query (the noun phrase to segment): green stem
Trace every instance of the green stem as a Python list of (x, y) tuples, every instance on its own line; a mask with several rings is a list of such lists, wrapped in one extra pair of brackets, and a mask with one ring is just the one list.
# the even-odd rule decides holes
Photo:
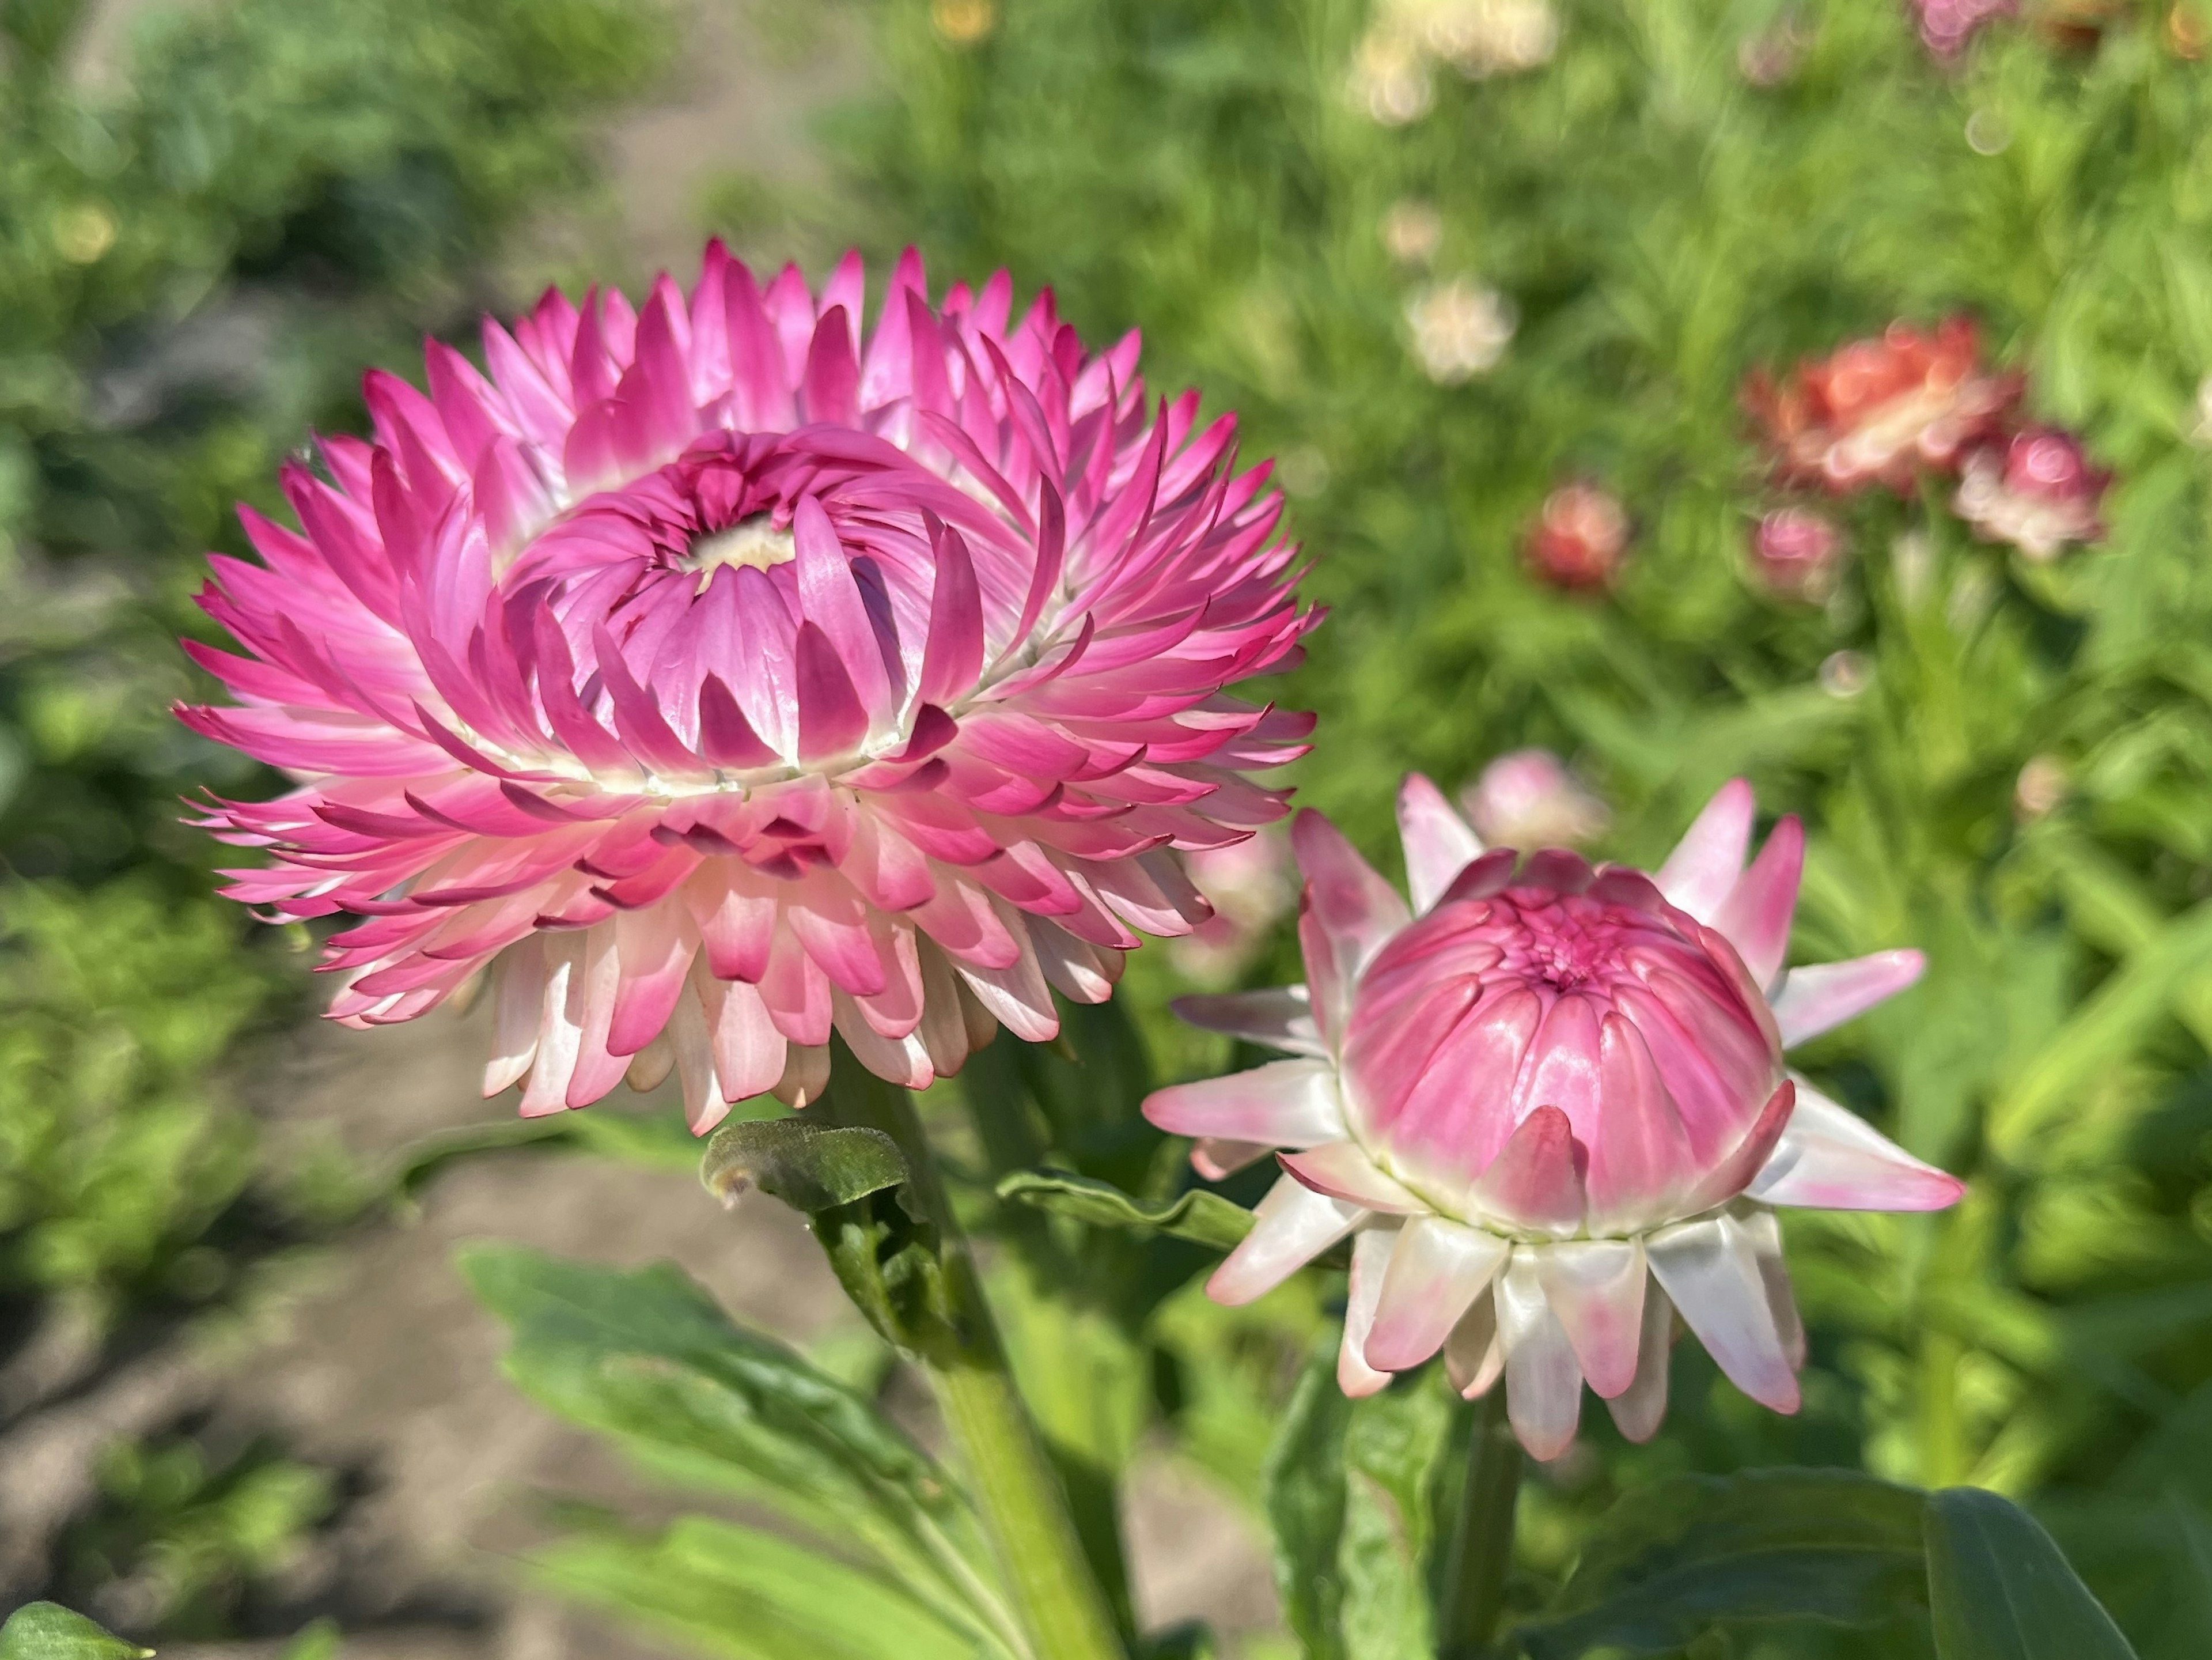
[(1445, 1660), (1478, 1660), (1488, 1651), (1504, 1610), (1504, 1587), (1512, 1557), (1517, 1494), (1525, 1458), (1506, 1415), (1506, 1387), (1500, 1378), (1486, 1395), (1470, 1438), (1462, 1497), (1452, 1541), (1439, 1628), (1439, 1651)]
[(894, 1138), (908, 1164), (910, 1190), (939, 1237), (939, 1254), (956, 1341), (919, 1356), (966, 1471), (975, 1498), (1040, 1660), (1124, 1660), (1107, 1602), (1080, 1544), (1064, 1490), (1017, 1388), (966, 1241), (959, 1230), (924, 1128), (906, 1091), (869, 1076), (848, 1055), (836, 1062), (842, 1104)]

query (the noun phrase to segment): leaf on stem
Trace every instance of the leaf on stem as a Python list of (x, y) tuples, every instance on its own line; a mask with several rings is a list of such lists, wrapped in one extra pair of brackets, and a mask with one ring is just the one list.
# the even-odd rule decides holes
[(0, 1660), (145, 1660), (155, 1652), (115, 1637), (88, 1619), (52, 1602), (33, 1602), (16, 1609), (0, 1627)]
[(1252, 1226), (1252, 1213), (1220, 1195), (1206, 1189), (1192, 1189), (1162, 1205), (1148, 1205), (1109, 1183), (1061, 1171), (1017, 1171), (998, 1184), (999, 1195), (1094, 1225), (1154, 1231), (1218, 1250), (1232, 1250)]
[(2047, 1532), (2027, 1512), (1996, 1493), (1961, 1487), (1934, 1493), (1926, 1499), (1926, 1570), (1932, 1625), (1940, 1660), (2134, 1660), (2134, 1651), (2112, 1620), (2078, 1578)]
[(702, 1178), (708, 1189), (729, 1206), (751, 1187), (810, 1214), (853, 1202), (903, 1184), (909, 1176), (905, 1159), (889, 1134), (868, 1127), (823, 1125), (794, 1117), (729, 1124), (713, 1135), (701, 1165)]

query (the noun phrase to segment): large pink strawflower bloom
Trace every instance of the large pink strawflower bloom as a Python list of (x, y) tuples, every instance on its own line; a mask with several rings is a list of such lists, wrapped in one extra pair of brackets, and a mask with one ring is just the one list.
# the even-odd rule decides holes
[(1799, 822), (1785, 818), (1747, 868), (1753, 798), (1741, 780), (1722, 788), (1658, 873), (1589, 865), (1571, 851), (1487, 851), (1433, 786), (1416, 775), (1400, 798), (1412, 909), (1320, 815), (1301, 814), (1292, 836), (1307, 880), (1300, 928), (1309, 984), (1278, 991), (1186, 1000), (1179, 1010), (1194, 1023), (1285, 1050), (1296, 1058), (1154, 1093), (1144, 1111), (1161, 1128), (1201, 1138), (1194, 1161), (1214, 1174), (1275, 1149), (1285, 1171), (1208, 1291), (1227, 1304), (1255, 1298), (1349, 1233), (1355, 1237), (1339, 1381), (1362, 1395), (1443, 1350), (1455, 1382), (1472, 1397), (1504, 1376), (1511, 1423), (1532, 1454), (1554, 1457), (1574, 1438), (1586, 1381), (1632, 1439), (1655, 1434), (1665, 1410), (1668, 1350), (1677, 1313), (1741, 1389), (1778, 1411), (1796, 1410), (1804, 1341), (1787, 1281), (1774, 1206), (1924, 1211), (1952, 1204), (1961, 1184), (1909, 1155), (1784, 1067), (1783, 1048), (1840, 1024), (1916, 980), (1919, 953), (1899, 950), (1837, 964), (1784, 969), (1804, 849)]
[(617, 292), (547, 297), (512, 330), (484, 325), (489, 379), (448, 346), (428, 347), (428, 395), (382, 373), (366, 381), (375, 441), (324, 440), (327, 481), (295, 464), (283, 479), (304, 535), (244, 514), (264, 566), (220, 558), (203, 603), (249, 654), (192, 649), (239, 702), (182, 711), (191, 726), (293, 774), (301, 787), (273, 803), (218, 803), (208, 822), (228, 839), (275, 855), (228, 891), (282, 917), (362, 916), (331, 946), (336, 1018), (362, 1026), (412, 1018), (491, 966), (498, 1013), (487, 1094), (526, 1078), (525, 1114), (580, 1106), (678, 1067), (695, 1128), (763, 1091), (803, 1104), (823, 1085), (833, 1029), (871, 1070), (916, 1088), (952, 1070), (1000, 1022), (1027, 1040), (1056, 1031), (1052, 993), (1103, 1000), (1139, 933), (1179, 934), (1207, 915), (1176, 851), (1229, 844), (1283, 813), (1281, 797), (1245, 775), (1298, 755), (1310, 721), (1225, 696), (1227, 684), (1291, 664), (1306, 629), (1266, 470), (1235, 471), (1230, 417), (1199, 429), (1195, 393), (1152, 408), (1137, 373), (1138, 337), (1088, 354), (1044, 295), (1013, 321), (1006, 274), (931, 307), (916, 255), (900, 260), (873, 332), (862, 335), (862, 266), (848, 255), (817, 298), (793, 267), (765, 289), (716, 243), (689, 295), (663, 276), (638, 312)]

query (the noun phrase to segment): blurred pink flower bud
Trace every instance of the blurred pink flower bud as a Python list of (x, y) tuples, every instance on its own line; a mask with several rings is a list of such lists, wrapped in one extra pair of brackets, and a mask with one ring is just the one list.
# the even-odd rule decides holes
[(1618, 499), (1597, 485), (1577, 483), (1559, 487), (1546, 498), (1527, 541), (1527, 560), (1533, 575), (1552, 587), (1571, 590), (1595, 589), (1609, 586), (1620, 569), (1630, 538), (1630, 520)]
[(1221, 986), (1232, 982), (1297, 901), (1297, 891), (1287, 842), (1279, 829), (1271, 827), (1242, 842), (1190, 854), (1184, 860), (1187, 874), (1213, 908), (1213, 915), (1187, 934), (1169, 941), (1170, 955), (1180, 970), (1193, 982)]
[(1411, 906), (1317, 813), (1300, 814), (1291, 838), (1306, 883), (1299, 927), (1308, 983), (1282, 990), (1185, 1000), (1177, 1011), (1196, 1025), (1274, 1046), (1292, 1057), (1241, 1073), (1156, 1091), (1144, 1111), (1162, 1129), (1200, 1138), (1194, 1160), (1215, 1171), (1276, 1151), (1285, 1171), (1207, 1289), (1225, 1304), (1255, 1299), (1348, 1234), (1354, 1243), (1339, 1379), (1348, 1393), (1367, 1394), (1442, 1351), (1455, 1385), (1472, 1396), (1504, 1380), (1516, 1434), (1536, 1457), (1556, 1457), (1575, 1438), (1586, 1381), (1632, 1439), (1655, 1434), (1665, 1410), (1668, 1353), (1677, 1313), (1741, 1389), (1778, 1411), (1796, 1411), (1805, 1341), (1787, 1279), (1774, 1207), (1929, 1211), (1955, 1201), (1961, 1184), (1909, 1155), (1784, 1066), (1784, 1049), (1843, 1023), (1913, 982), (1923, 964), (1911, 950), (1784, 970), (1805, 842), (1797, 819), (1785, 817), (1748, 864), (1754, 800), (1740, 779), (1720, 790), (1657, 873), (1589, 865), (1571, 852), (1488, 852), (1427, 779), (1411, 777), (1399, 799)]
[(1954, 508), (1983, 540), (2009, 542), (2033, 562), (2049, 562), (2069, 544), (2094, 543), (2106, 534), (2099, 508), (2113, 475), (2090, 466), (2080, 441), (2072, 434), (2051, 427), (2029, 427), (2016, 434), (2004, 447), (1980, 450), (1968, 459)]
[(1765, 514), (1758, 523), (1753, 539), (1754, 566), (1764, 584), (1773, 593), (1793, 599), (1824, 600), (1833, 589), (1844, 546), (1840, 529), (1825, 515), (1805, 508), (1786, 507)]
[(1909, 0), (1923, 43), (1938, 58), (1951, 59), (1961, 54), (1975, 33), (1998, 18), (2016, 15), (2020, 9), (2019, 0)]
[(1583, 845), (1597, 838), (1606, 829), (1611, 817), (1603, 801), (1582, 783), (1556, 755), (1542, 748), (1529, 748), (1498, 756), (1461, 795), (1461, 803), (1475, 830), (1487, 844), (1526, 849)]

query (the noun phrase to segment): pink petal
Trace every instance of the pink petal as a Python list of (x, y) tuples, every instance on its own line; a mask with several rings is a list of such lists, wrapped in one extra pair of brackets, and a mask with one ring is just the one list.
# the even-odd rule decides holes
[(1558, 1457), (1572, 1443), (1578, 1426), (1583, 1379), (1572, 1345), (1542, 1288), (1533, 1251), (1519, 1248), (1498, 1282), (1496, 1295), (1499, 1340), (1504, 1353), (1509, 1418), (1522, 1444), (1532, 1456), (1542, 1461)]
[(1783, 1045), (1787, 1049), (1841, 1025), (1916, 982), (1925, 969), (1925, 958), (1919, 951), (1908, 949), (1888, 951), (1838, 963), (1802, 966), (1790, 970), (1771, 1006)]
[(1565, 1113), (1555, 1106), (1539, 1106), (1524, 1119), (1471, 1191), (1471, 1204), (1512, 1227), (1568, 1234), (1582, 1227), (1586, 1202), (1578, 1148)]
[(1296, 986), (1277, 989), (1244, 993), (1182, 997), (1170, 1005), (1179, 1018), (1199, 1028), (1296, 1054), (1321, 1055), (1326, 1052), (1314, 1023), (1305, 987)]
[(1655, 1281), (1645, 1286), (1635, 1379), (1626, 1390), (1606, 1402), (1622, 1436), (1633, 1443), (1646, 1443), (1657, 1432), (1666, 1411), (1674, 1313), (1666, 1292)]
[(1486, 1291), (1510, 1252), (1507, 1242), (1492, 1234), (1430, 1214), (1409, 1219), (1399, 1231), (1364, 1351), (1369, 1364), (1386, 1372), (1417, 1367), (1437, 1352), (1478, 1297)]
[(1257, 1299), (1353, 1230), (1370, 1213), (1315, 1192), (1286, 1174), (1279, 1179), (1257, 1207), (1254, 1228), (1207, 1280), (1207, 1296), (1225, 1305), (1240, 1305)]
[(1804, 835), (1801, 821), (1792, 814), (1779, 821), (1759, 854), (1716, 913), (1711, 925), (1735, 946), (1756, 985), (1763, 988), (1772, 986), (1784, 964), (1802, 872)]
[(1359, 1398), (1379, 1392), (1390, 1383), (1390, 1373), (1371, 1366), (1364, 1357), (1398, 1231), (1393, 1229), (1370, 1228), (1361, 1231), (1354, 1239), (1337, 1375), (1340, 1389), (1348, 1398)]
[(1297, 1059), (1273, 1062), (1246, 1072), (1168, 1087), (1153, 1092), (1142, 1104), (1143, 1116), (1153, 1125), (1170, 1134), (1265, 1143), (1272, 1147), (1302, 1147), (1341, 1137), (1345, 1133), (1334, 1067), (1323, 1059)]
[(1581, 1371), (1597, 1395), (1609, 1399), (1626, 1392), (1636, 1377), (1647, 1272), (1643, 1249), (1636, 1240), (1593, 1239), (1565, 1242), (1534, 1249), (1540, 1282), (1555, 1315), (1571, 1343)]
[(1595, 1232), (1610, 1233), (1646, 1219), (1686, 1187), (1695, 1171), (1693, 1155), (1679, 1114), (1635, 1023), (1617, 1013), (1608, 1013), (1603, 1021), (1601, 1042), (1601, 1089), (1605, 1104), (1593, 1134), (1588, 1138), (1590, 1225)]
[(1348, 988), (1385, 943), (1411, 920), (1404, 901), (1365, 861), (1329, 821), (1310, 810), (1300, 812), (1292, 825), (1293, 848), (1311, 897), (1311, 909), (1328, 943), (1341, 981)]
[(1293, 1177), (1316, 1191), (1385, 1214), (1412, 1215), (1427, 1213), (1430, 1206), (1377, 1166), (1355, 1142), (1342, 1140), (1324, 1143), (1304, 1152), (1279, 1153), (1279, 1161)]
[(1929, 1211), (1948, 1207), (1964, 1194), (1964, 1185), (1957, 1178), (1910, 1155), (1847, 1109), (1801, 1080), (1796, 1080), (1796, 1106), (1773, 1155), (1749, 1187), (1749, 1195), (1765, 1204), (1844, 1210)]
[(1755, 812), (1753, 794), (1747, 781), (1738, 777), (1723, 785), (1711, 799), (1656, 874), (1657, 885), (1669, 903), (1710, 924), (1742, 873)]
[(1652, 1273), (1689, 1326), (1728, 1377), (1744, 1394), (1780, 1413), (1795, 1414), (1801, 1400), (1797, 1380), (1773, 1318), (1752, 1241), (1731, 1219), (1723, 1216), (1681, 1225), (1650, 1236), (1645, 1243)]
[(1482, 842), (1434, 784), (1421, 774), (1410, 774), (1401, 787), (1397, 811), (1414, 913), (1426, 913), (1457, 875), (1483, 853)]

